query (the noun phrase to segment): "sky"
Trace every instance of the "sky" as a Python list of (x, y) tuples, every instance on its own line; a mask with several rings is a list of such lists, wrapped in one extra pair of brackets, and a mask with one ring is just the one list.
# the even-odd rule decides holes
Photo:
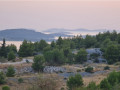
[(112, 29), (119, 30), (120, 30), (120, 0), (0, 0), (0, 30), (8, 29), (19, 28), (34, 29), (38, 31), (41, 31), (53, 28), (59, 28), (72, 29), (76, 29), (83, 28), (92, 30), (95, 29), (107, 29), (114, 30)]

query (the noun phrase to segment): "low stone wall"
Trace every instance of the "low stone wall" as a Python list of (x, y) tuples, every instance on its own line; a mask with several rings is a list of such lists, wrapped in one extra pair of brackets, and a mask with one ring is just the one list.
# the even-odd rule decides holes
[(43, 71), (46, 73), (57, 73), (61, 72), (61, 73), (66, 71), (66, 69), (62, 67), (49, 66), (46, 66)]
[[(59, 73), (60, 72), (61, 73), (66, 71), (66, 69), (62, 67), (49, 66), (45, 66), (45, 69), (44, 67), (43, 72), (48, 73)], [(17, 69), (19, 68), (14, 68), (14, 69), (16, 73), (17, 74), (30, 73), (35, 73), (35, 72), (32, 67), (28, 66), (30, 67), (24, 67)], [(7, 68), (3, 69), (0, 69), (1, 72), (2, 70), (5, 74), (7, 72)]]

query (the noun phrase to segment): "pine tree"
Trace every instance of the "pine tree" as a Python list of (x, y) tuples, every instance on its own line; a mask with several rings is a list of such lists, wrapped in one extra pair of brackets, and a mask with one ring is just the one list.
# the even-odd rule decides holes
[(5, 39), (3, 39), (3, 43), (1, 48), (0, 49), (0, 55), (1, 57), (5, 57), (6, 58), (7, 57), (6, 46)]

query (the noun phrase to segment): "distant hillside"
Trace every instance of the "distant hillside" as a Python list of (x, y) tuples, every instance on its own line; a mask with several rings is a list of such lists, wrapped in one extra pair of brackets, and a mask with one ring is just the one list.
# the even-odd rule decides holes
[(42, 39), (47, 40), (45, 41), (50, 41), (54, 40), (55, 37), (64, 36), (64, 37), (69, 35), (62, 34), (60, 33), (46, 34), (39, 32), (33, 31), (35, 30), (23, 29), (7, 29), (5, 30), (0, 31), (0, 40), (2, 40), (4, 38), (9, 41), (23, 41), (24, 39), (32, 41), (38, 41)]
[[(91, 30), (82, 28), (78, 29), (70, 29), (58, 28), (60, 29), (56, 28), (52, 28), (54, 29), (49, 29), (44, 31), (44, 33), (62, 33), (72, 35), (80, 35), (78, 34), (84, 35), (88, 34), (93, 35), (98, 34), (100, 32), (104, 32), (108, 31), (107, 29), (103, 29)], [(110, 31), (112, 31), (112, 30), (108, 30)]]

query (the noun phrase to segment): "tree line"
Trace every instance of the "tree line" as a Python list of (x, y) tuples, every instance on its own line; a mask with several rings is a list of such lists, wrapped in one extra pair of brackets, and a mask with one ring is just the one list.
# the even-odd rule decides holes
[[(47, 65), (61, 65), (67, 63), (71, 64), (76, 63), (82, 63), (86, 61), (87, 59), (87, 54), (86, 49), (91, 48), (100, 48), (103, 53), (103, 57), (106, 58), (109, 64), (112, 64), (118, 61), (119, 61), (120, 55), (120, 33), (118, 33), (115, 31), (111, 32), (107, 31), (108, 32), (100, 33), (94, 36), (90, 35), (86, 35), (85, 37), (81, 36), (83, 35), (75, 36), (71, 38), (70, 37), (66, 38), (59, 37), (58, 40), (50, 42), (52, 43), (50, 44), (48, 44), (45, 40), (41, 40), (33, 43), (33, 42), (25, 40), (23, 42), (20, 46), (20, 50), (19, 48), (18, 52), (15, 45), (12, 45), (6, 46), (5, 39), (3, 39), (3, 43), (1, 47), (0, 48), (0, 57), (8, 58), (8, 60), (14, 60), (17, 54), (20, 57), (25, 57), (39, 55), (43, 56)], [(77, 50), (78, 52), (76, 55), (73, 51), (73, 50)]]

